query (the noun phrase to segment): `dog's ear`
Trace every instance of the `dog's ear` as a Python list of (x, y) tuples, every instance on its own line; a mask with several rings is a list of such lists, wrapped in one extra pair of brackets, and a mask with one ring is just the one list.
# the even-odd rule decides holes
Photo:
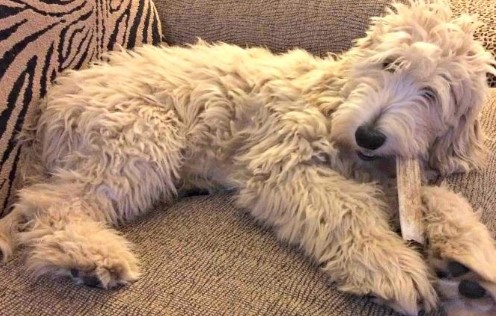
[(430, 167), (436, 170), (442, 175), (448, 175), (454, 173), (467, 172), (474, 169), (480, 169), (483, 165), (487, 155), (487, 151), (484, 146), (484, 135), (480, 127), (478, 119), (470, 119), (462, 115), (457, 126), (449, 127), (446, 132), (435, 140), (430, 152), (429, 159), (429, 163)]
[(464, 80), (452, 85), (450, 89), (448, 101), (449, 106), (440, 105), (445, 111), (441, 110), (445, 128), (444, 132), (435, 139), (429, 154), (429, 164), (431, 168), (439, 171), (441, 175), (445, 175), (462, 172), (467, 172), (473, 169), (480, 169), (483, 165), (487, 155), (487, 151), (484, 145), (484, 134), (480, 125), (479, 118), (484, 104), (486, 100), (487, 83), (485, 81), (485, 75), (484, 78), (472, 78)]
[(496, 62), (494, 58), (474, 37), (474, 33), (479, 25), (475, 16), (463, 15), (451, 21), (464, 33), (465, 39), (452, 48), (452, 52), (457, 56), (457, 61), (450, 66), (451, 77), (447, 78), (450, 86), (449, 92), (446, 96), (444, 104), (440, 104), (441, 116), (445, 126), (445, 131), (441, 136), (437, 137), (430, 151), (429, 163), (431, 167), (437, 170), (443, 175), (459, 172), (465, 172), (482, 167), (487, 156), (487, 152), (484, 146), (484, 135), (478, 120), (487, 97), (489, 90), (487, 82), (487, 73), (496, 74), (496, 70), (494, 66)]

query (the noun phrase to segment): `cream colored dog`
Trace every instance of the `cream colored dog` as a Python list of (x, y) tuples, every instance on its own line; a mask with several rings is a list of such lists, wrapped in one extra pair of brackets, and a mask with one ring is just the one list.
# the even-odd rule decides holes
[[(486, 72), (495, 72), (491, 55), (473, 38), (475, 25), (469, 16), (453, 18), (446, 5), (418, 1), (408, 6), (397, 4), (383, 17), (374, 19), (366, 35), (351, 50), (337, 57), (318, 58), (298, 49), (278, 56), (262, 48), (245, 49), (227, 44), (208, 45), (203, 42), (186, 48), (149, 46), (110, 54), (107, 61), (60, 76), (41, 104), (41, 112), (31, 135), (25, 136), (38, 162), (29, 163), (40, 175), (19, 192), (19, 199), (12, 212), (0, 222), (0, 247), (5, 261), (19, 244), (26, 247), (28, 269), (35, 275), (67, 275), (86, 285), (110, 288), (136, 280), (139, 276), (138, 262), (128, 242), (111, 227), (145, 213), (156, 201), (172, 201), (183, 188), (235, 189), (238, 207), (250, 210), (253, 216), (273, 226), (279, 238), (297, 245), (323, 269), (341, 290), (360, 295), (373, 295), (402, 313), (416, 314), (420, 308), (433, 309), (438, 301), (432, 270), (451, 276), (464, 269), (475, 275), (468, 281), (480, 290), (482, 282), (496, 283), (496, 249), (490, 234), (463, 198), (443, 187), (424, 186), (423, 193), (430, 264), (396, 234), (390, 223), (396, 214), (387, 207), (382, 188), (372, 180), (384, 179), (383, 168), (395, 156), (419, 158), (427, 175), (434, 171), (442, 175), (469, 170), (483, 163), (484, 149), (478, 119), (487, 91)], [(459, 285), (461, 293), (471, 292)]]

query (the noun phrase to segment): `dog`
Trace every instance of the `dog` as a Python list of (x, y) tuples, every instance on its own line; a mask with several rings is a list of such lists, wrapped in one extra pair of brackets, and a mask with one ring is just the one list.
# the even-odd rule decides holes
[[(464, 198), (445, 187), (428, 186), (429, 174), (446, 175), (481, 168), (485, 158), (484, 137), (477, 121), (488, 92), (486, 73), (495, 73), (493, 58), (473, 36), (476, 24), (470, 16), (454, 17), (446, 4), (419, 0), (406, 5), (395, 2), (382, 17), (374, 18), (364, 38), (357, 40), (353, 48), (342, 54), (320, 58), (298, 49), (277, 55), (264, 48), (244, 48), (223, 43), (209, 44), (202, 42), (185, 47), (146, 46), (130, 51), (113, 52), (87, 69), (67, 72), (58, 77), (40, 105), (40, 110), (31, 128), (26, 128), (22, 138), (27, 151), (28, 184), (18, 192), (18, 199), (11, 212), (0, 221), (0, 250), (5, 261), (19, 245), (25, 247), (27, 268), (34, 275), (69, 276), (78, 283), (110, 289), (139, 279), (139, 264), (128, 241), (112, 228), (145, 213), (157, 201), (171, 202), (187, 189), (234, 190), (237, 205), (273, 228), (279, 239), (299, 246), (344, 292), (370, 296), (402, 313), (415, 316), (421, 309), (432, 310), (446, 291), (437, 282), (441, 274), (457, 284), (459, 292), (471, 299), (466, 283), (480, 290), (487, 283), (496, 284), (496, 249), (490, 233)], [(381, 182), (392, 176), (387, 169), (396, 156), (420, 160), (426, 182), (422, 189), (428, 259), (395, 234), (396, 211), (389, 209)], [(461, 274), (472, 277), (457, 281)]]

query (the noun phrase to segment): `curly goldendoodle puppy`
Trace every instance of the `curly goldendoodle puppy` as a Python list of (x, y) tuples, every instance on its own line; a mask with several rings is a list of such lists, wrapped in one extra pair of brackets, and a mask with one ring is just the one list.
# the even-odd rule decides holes
[(409, 314), (436, 306), (438, 296), (432, 271), (437, 268), (450, 273), (465, 268), (487, 282), (496, 282), (496, 249), (488, 230), (479, 221), (467, 201), (443, 187), (423, 186), (429, 261), (405, 243), (390, 224), (395, 214), (387, 206), (385, 195), (376, 180), (389, 177), (384, 168), (396, 156), (420, 159), (426, 175), (464, 172), (481, 165), (484, 159), (483, 137), (477, 121), (488, 90), (485, 73), (494, 72), (492, 56), (472, 37), (476, 26), (469, 16), (453, 17), (447, 5), (417, 1), (409, 5), (395, 4), (384, 17), (374, 19), (366, 36), (342, 56), (316, 57), (297, 49), (278, 56), (262, 48), (245, 49), (227, 44), (208, 45), (202, 42), (189, 47), (141, 47), (132, 52), (114, 52), (107, 59), (84, 70), (68, 72), (58, 78), (40, 106), (40, 114), (31, 132), (24, 135), (32, 150), (30, 167), (38, 173), (22, 191), (12, 212), (0, 222), (0, 247), (5, 260), (19, 244), (26, 248), (28, 269), (35, 275), (68, 275), (78, 282), (109, 289), (139, 278), (138, 262), (126, 240), (110, 227), (146, 212), (157, 201), (173, 201), (182, 189), (234, 189), (238, 205), (273, 227), (280, 239), (300, 246), (343, 291), (362, 295), (371, 294), (399, 311)]

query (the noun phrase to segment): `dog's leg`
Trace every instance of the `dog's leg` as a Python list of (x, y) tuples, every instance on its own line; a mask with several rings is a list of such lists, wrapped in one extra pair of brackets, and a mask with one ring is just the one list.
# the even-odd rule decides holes
[(423, 187), (422, 197), (425, 208), (425, 222), (426, 236), (429, 242), (428, 251), (430, 263), (436, 271), (440, 279), (438, 283), (440, 294), (446, 299), (480, 299), (494, 291), (496, 283), (496, 250), (495, 243), (487, 227), (483, 224), (466, 199), (445, 187)]
[(119, 152), (114, 152), (113, 161), (124, 162), (119, 169), (107, 165), (108, 161), (98, 162), (100, 156), (96, 155), (94, 159), (88, 158), (88, 164), (82, 164), (80, 169), (71, 171), (59, 171), (46, 183), (35, 184), (21, 190), (13, 212), (23, 214), (25, 223), (18, 226), (18, 232), (14, 231), (16, 241), (27, 248), (27, 264), (30, 271), (36, 276), (47, 274), (55, 276), (70, 275), (77, 281), (88, 285), (109, 288), (135, 280), (139, 274), (137, 260), (131, 251), (129, 242), (108, 227), (132, 218), (148, 209), (159, 198), (171, 200), (175, 196), (174, 177), (169, 175), (180, 168), (181, 160), (162, 154), (170, 164), (159, 165), (155, 161), (119, 156)]
[(325, 272), (336, 282), (341, 290), (360, 295), (374, 295), (398, 311), (412, 315), (417, 315), (420, 302), (427, 309), (433, 308), (436, 303), (437, 295), (429, 279), (428, 269), (420, 255), (414, 250), (408, 247), (389, 227), (384, 204), (378, 198), (379, 190), (373, 184), (360, 184), (345, 178), (329, 168), (314, 166), (297, 166), (286, 174), (275, 173), (253, 176), (241, 191), (237, 200), (241, 207), (249, 209), (255, 217), (274, 226), (278, 235), (282, 239), (298, 245), (311, 257), (317, 261)]
[[(9, 246), (11, 240), (26, 247), (27, 266), (34, 275), (70, 275), (76, 280), (89, 285), (109, 288), (132, 281), (139, 275), (137, 260), (131, 250), (128, 242), (108, 226), (121, 223), (147, 211), (158, 200), (169, 202), (176, 198), (176, 187), (182, 165), (182, 151), (185, 145), (179, 124), (172, 111), (164, 114), (142, 105), (141, 112), (142, 116), (127, 114), (129, 120), (138, 124), (137, 128), (122, 128), (119, 133), (105, 131), (105, 124), (95, 119), (90, 123), (103, 126), (98, 131), (79, 136), (76, 130), (65, 131), (70, 127), (53, 119), (46, 129), (46, 156), (51, 155), (47, 162), (52, 164), (51, 177), (43, 182), (26, 187), (19, 191), (12, 217), (0, 220), (0, 238)], [(23, 214), (22, 223), (4, 235), (10, 222), (20, 221), (16, 214)], [(113, 112), (109, 114), (111, 122), (117, 121), (122, 114)], [(1, 246), (5, 260), (11, 253), (11, 248)], [(83, 136), (92, 138), (82, 145), (79, 141)], [(56, 112), (54, 117), (65, 117)]]
[(14, 209), (4, 217), (0, 219), (0, 261), (6, 262), (13, 253), (16, 246), (16, 242), (15, 237), (19, 225), (22, 221), (23, 217), (21, 213), (18, 209)]
[(11, 214), (18, 216), (16, 227), (12, 230), (14, 242), (26, 248), (26, 261), (28, 269), (34, 277), (46, 274), (53, 276), (69, 275), (78, 283), (106, 288), (110, 288), (136, 280), (139, 275), (138, 261), (131, 251), (130, 243), (108, 226), (107, 222), (112, 222), (104, 217), (109, 216), (110, 210), (106, 210), (111, 204), (101, 197), (90, 199), (84, 194), (83, 186), (78, 184), (52, 181), (54, 182), (33, 185), (24, 189), (19, 192), (19, 200)]

